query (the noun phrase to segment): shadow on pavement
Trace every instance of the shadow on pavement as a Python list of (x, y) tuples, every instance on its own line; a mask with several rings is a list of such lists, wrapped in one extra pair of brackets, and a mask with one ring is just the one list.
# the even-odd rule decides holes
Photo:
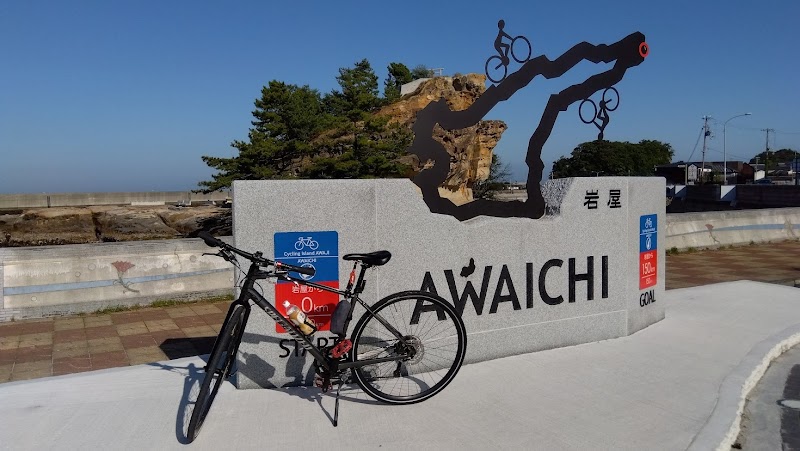
[[(176, 412), (175, 433), (177, 441), (182, 444), (190, 444), (186, 433), (188, 425), (199, 390), (200, 384), (205, 376), (205, 372), (203, 368), (198, 366), (194, 363), (189, 363), (189, 365), (184, 367), (180, 366), (175, 366), (162, 363), (152, 363), (148, 365), (170, 371), (176, 372), (185, 376), (182, 396)], [(202, 358), (207, 361), (208, 356), (204, 355)]]
[(170, 360), (207, 354), (210, 353), (216, 339), (215, 335), (211, 337), (183, 338), (170, 338), (163, 341), (159, 347)]

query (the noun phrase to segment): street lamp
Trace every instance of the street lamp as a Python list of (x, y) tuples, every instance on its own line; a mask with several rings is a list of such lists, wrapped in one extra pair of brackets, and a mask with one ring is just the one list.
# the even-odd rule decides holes
[(748, 112), (749, 113), (740, 114), (732, 117), (725, 121), (723, 125), (723, 159), (724, 177), (723, 184), (727, 186), (727, 169), (726, 146), (726, 126), (729, 121), (738, 117), (747, 116), (753, 114)]

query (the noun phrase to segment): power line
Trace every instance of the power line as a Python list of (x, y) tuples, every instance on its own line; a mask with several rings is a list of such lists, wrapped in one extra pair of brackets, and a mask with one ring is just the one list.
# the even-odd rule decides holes
[[(747, 127), (732, 125), (728, 125), (728, 128), (732, 128), (740, 130), (753, 131), (763, 131), (766, 129), (764, 128), (751, 127)], [(773, 129), (770, 129), (772, 133), (776, 134), (791, 135), (800, 135), (800, 132), (790, 132)]]
[[(742, 160), (745, 161), (745, 160), (749, 162), (750, 158), (747, 158), (740, 155), (734, 154), (728, 151), (729, 152), (726, 152), (728, 156), (732, 156)], [(718, 149), (709, 147), (708, 150), (719, 154), (723, 154), (723, 151), (719, 150)]]
[(691, 162), (692, 158), (693, 155), (696, 150), (701, 138), (703, 135), (704, 128), (701, 128), (697, 139), (693, 149), (687, 161), (687, 162)]

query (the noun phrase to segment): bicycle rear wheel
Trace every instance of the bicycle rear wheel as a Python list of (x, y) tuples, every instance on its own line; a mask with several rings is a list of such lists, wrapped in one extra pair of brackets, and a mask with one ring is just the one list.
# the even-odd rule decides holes
[(487, 76), (490, 81), (496, 84), (500, 83), (506, 78), (508, 69), (507, 64), (504, 64), (502, 59), (499, 55), (494, 55), (487, 60), (485, 64), (485, 72)]
[(187, 438), (190, 443), (196, 438), (223, 380), (228, 378), (241, 338), (245, 315), (245, 309), (242, 305), (234, 304), (233, 309), (229, 317), (216, 341), (206, 367), (206, 374), (201, 384), (200, 391), (194, 405), (187, 432)]
[(466, 351), (467, 336), (463, 322), (452, 306), (440, 297), (427, 292), (407, 291), (391, 295), (376, 303), (372, 308), (374, 315), (378, 315), (400, 332), (406, 341), (405, 345), (399, 340), (370, 312), (365, 313), (355, 327), (352, 336), (352, 359), (356, 361), (405, 355), (404, 359), (354, 368), (353, 373), (357, 384), (369, 395), (377, 400), (392, 404), (408, 404), (422, 401), (431, 397), (446, 387), (453, 379), (462, 365)]

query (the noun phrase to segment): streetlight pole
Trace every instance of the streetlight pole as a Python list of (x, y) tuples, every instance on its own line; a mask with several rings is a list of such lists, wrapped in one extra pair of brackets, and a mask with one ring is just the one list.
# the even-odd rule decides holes
[(726, 126), (729, 121), (736, 118), (744, 116), (748, 116), (753, 113), (749, 113), (740, 114), (732, 117), (725, 121), (723, 125), (723, 162), (724, 174), (723, 185), (727, 185), (727, 169), (726, 146)]

